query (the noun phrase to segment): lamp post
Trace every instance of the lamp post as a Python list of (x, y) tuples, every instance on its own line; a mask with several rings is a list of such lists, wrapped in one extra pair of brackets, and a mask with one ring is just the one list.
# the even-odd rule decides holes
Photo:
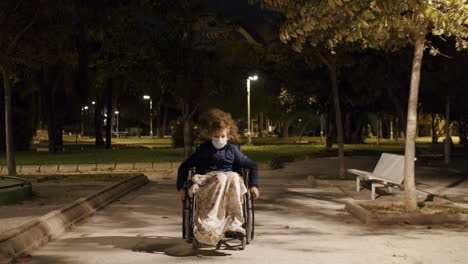
[(256, 75), (252, 76), (249, 76), (247, 79), (247, 110), (248, 128), (248, 143), (250, 146), (251, 142), (251, 130), (250, 111), (250, 82), (251, 80), (254, 81), (258, 79), (258, 76)]
[(143, 98), (145, 100), (149, 100), (150, 104), (150, 135), (152, 139), (153, 137), (153, 121), (152, 104), (152, 98), (148, 95), (144, 95)]
[(119, 135), (119, 111), (115, 111), (116, 117), (116, 136), (118, 139)]
[(83, 137), (84, 133), (84, 111), (87, 110), (88, 110), (88, 106), (83, 106), (81, 109), (81, 137)]

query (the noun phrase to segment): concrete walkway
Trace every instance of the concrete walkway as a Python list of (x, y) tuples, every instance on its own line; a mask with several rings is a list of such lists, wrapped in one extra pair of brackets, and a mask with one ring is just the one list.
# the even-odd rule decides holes
[[(244, 251), (237, 250), (238, 241), (230, 241), (219, 250), (210, 248), (193, 251), (190, 245), (181, 240), (181, 207), (175, 192), (174, 179), (166, 180), (154, 177), (151, 183), (138, 190), (127, 195), (84, 222), (58, 240), (51, 242), (41, 249), (32, 252), (32, 257), (28, 263), (54, 264), (69, 263), (220, 263), (407, 263), (468, 263), (468, 231), (466, 227), (458, 226), (434, 226), (429, 228), (425, 226), (397, 226), (387, 227), (365, 226), (344, 211), (344, 202), (351, 198), (342, 191), (342, 187), (320, 186), (312, 188), (305, 179), (309, 175), (324, 175), (331, 172), (322, 168), (336, 164), (336, 160), (328, 158), (291, 163), (281, 170), (261, 170), (261, 198), (256, 204), (256, 237), (253, 243)], [(356, 167), (364, 169), (373, 163), (367, 159), (357, 159), (352, 162)], [(344, 186), (352, 186), (354, 182), (343, 182)], [(364, 191), (360, 195), (370, 195)]]

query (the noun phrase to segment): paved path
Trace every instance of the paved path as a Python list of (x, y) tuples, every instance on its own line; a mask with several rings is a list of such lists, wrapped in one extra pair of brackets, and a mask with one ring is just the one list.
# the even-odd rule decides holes
[[(468, 263), (468, 231), (466, 227), (458, 226), (443, 227), (435, 226), (430, 229), (424, 226), (398, 226), (386, 227), (364, 226), (343, 210), (345, 201), (350, 198), (337, 187), (312, 187), (305, 181), (306, 175), (325, 173), (313, 170), (323, 167), (325, 163), (335, 164), (334, 159), (325, 159), (317, 161), (306, 161), (294, 163), (283, 169), (273, 171), (261, 170), (261, 183), (262, 198), (256, 204), (256, 239), (245, 251), (237, 250), (238, 241), (231, 241), (219, 250), (210, 248), (193, 251), (190, 245), (181, 240), (181, 207), (175, 194), (174, 181), (155, 179), (147, 185), (115, 202), (59, 239), (32, 253), (32, 258), (28, 263), (40, 264), (83, 263), (114, 263), (250, 263), (405, 263)], [(368, 166), (368, 160), (354, 163), (361, 168)]]

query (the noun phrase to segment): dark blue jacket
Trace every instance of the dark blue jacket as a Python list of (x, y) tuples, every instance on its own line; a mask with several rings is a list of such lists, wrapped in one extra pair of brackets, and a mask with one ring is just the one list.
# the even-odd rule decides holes
[(201, 144), (195, 152), (185, 161), (181, 164), (178, 170), (177, 183), (177, 190), (184, 188), (187, 180), (190, 168), (196, 167), (196, 174), (205, 174), (211, 171), (235, 171), (240, 167), (250, 168), (249, 187), (258, 186), (258, 169), (256, 163), (254, 162), (242, 153), (237, 145), (228, 142), (224, 147), (218, 150), (212, 144), (211, 140)]

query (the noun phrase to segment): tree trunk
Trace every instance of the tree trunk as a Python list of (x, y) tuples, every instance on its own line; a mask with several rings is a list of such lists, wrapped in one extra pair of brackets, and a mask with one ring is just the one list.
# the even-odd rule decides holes
[(55, 149), (55, 151), (63, 151), (63, 119), (60, 118), (58, 121), (56, 116), (54, 135)]
[(400, 98), (397, 97), (394, 92), (390, 85), (385, 85), (389, 98), (394, 106), (398, 115), (398, 121), (397, 123), (400, 130), (401, 128), (400, 132), (399, 136), (400, 136), (404, 137), (404, 133), (405, 133), (404, 129), (406, 125), (406, 120), (404, 111)]
[[(6, 132), (5, 125), (5, 93), (4, 95), (5, 90), (3, 84), (3, 73), (0, 74), (1, 79), (0, 86), (0, 152), (5, 152), (6, 148), (6, 144), (5, 139), (6, 139), (5, 132)], [(1, 71), (1, 67), (0, 65), (0, 69)]]
[(350, 143), (353, 144), (361, 144), (362, 142), (362, 120), (358, 119), (357, 121), (355, 118), (353, 123), (355, 126), (355, 128), (351, 135)]
[(284, 138), (288, 138), (289, 136), (289, 125), (290, 125), (288, 120), (285, 120), (283, 123), (282, 136), (280, 137)]
[(263, 112), (260, 112), (260, 117), (259, 126), (260, 132), (259, 136), (262, 137), (263, 137), (263, 130), (265, 130), (264, 125), (264, 116)]
[(183, 131), (184, 135), (184, 154), (185, 158), (187, 158), (191, 155), (192, 151), (192, 137), (191, 133), (192, 119), (191, 115), (187, 115), (184, 119), (185, 120), (184, 123)]
[(162, 129), (161, 133), (163, 138), (166, 134), (167, 128), (166, 130), (167, 124), (167, 120), (168, 108), (167, 104), (164, 104), (164, 108), (163, 121)]
[(468, 146), (468, 129), (467, 124), (465, 121), (459, 120), (459, 144), (465, 147), (466, 149)]
[(451, 160), (451, 146), (452, 142), (450, 132), (450, 122), (451, 124), (450, 115), (450, 98), (448, 95), (446, 98), (446, 112), (445, 129), (446, 139), (445, 137), (444, 152), (444, 160), (445, 164), (450, 164)]
[(97, 97), (95, 103), (94, 123), (95, 131), (95, 145), (98, 146), (103, 146), (104, 142), (102, 134), (102, 120), (103, 122), (102, 115), (102, 105), (103, 105), (101, 97)]
[(87, 44), (86, 39), (86, 32), (84, 26), (80, 23), (80, 27), (78, 33), (78, 37), (76, 43), (77, 49), (76, 49), (78, 57), (78, 69), (76, 82), (79, 90), (81, 94), (82, 98), (86, 98), (89, 92), (88, 77), (89, 57)]
[(417, 124), (417, 118), (418, 96), (422, 61), (424, 49), (424, 43), (425, 39), (424, 36), (420, 36), (416, 41), (414, 49), (414, 54), (411, 79), (410, 90), (408, 105), (405, 150), (404, 175), (405, 202), (407, 211), (415, 211), (417, 208), (417, 202), (415, 182), (415, 144)]
[(324, 117), (323, 113), (320, 113), (320, 142), (321, 144), (325, 143), (323, 142), (324, 140), (323, 135), (324, 137)]
[(328, 148), (332, 148), (335, 131), (332, 119), (332, 112), (329, 106), (329, 110), (328, 113), (326, 117), (326, 125), (325, 142), (325, 146)]
[(376, 142), (378, 146), (380, 143), (380, 120), (379, 115), (377, 115), (376, 126)]
[(161, 138), (161, 105), (158, 105), (158, 109), (156, 113), (156, 138)]
[(107, 99), (107, 103), (106, 110), (107, 108), (106, 129), (106, 148), (109, 149), (111, 148), (112, 136), (112, 123), (114, 111), (113, 110), (113, 82), (112, 78), (109, 78), (107, 82), (107, 91), (106, 95)]
[(379, 123), (379, 127), (378, 134), (380, 139), (381, 139), (385, 138), (383, 136), (383, 120), (384, 120), (382, 116), (380, 114)]
[(431, 141), (433, 144), (437, 143), (438, 139), (438, 135), (436, 127), (436, 116), (434, 112), (432, 112), (431, 115)]
[(335, 112), (335, 117), (337, 137), (338, 150), (339, 172), (339, 177), (344, 178), (345, 176), (345, 167), (344, 154), (343, 135), (343, 131), (342, 118), (339, 95), (337, 75), (336, 65), (328, 62), (325, 58), (321, 56), (322, 59), (326, 65), (327, 65), (330, 77), (333, 95), (333, 99)]
[(345, 118), (344, 119), (344, 142), (348, 143), (348, 145), (351, 141), (351, 132), (352, 134), (351, 127), (351, 113), (349, 112), (343, 114)]
[(52, 96), (50, 93), (45, 96), (49, 97), (48, 101), (49, 104), (46, 110), (47, 110), (48, 134), (48, 142), (49, 152), (52, 153), (56, 153), (57, 151), (56, 138), (55, 136), (56, 132), (56, 122), (55, 107)]
[(2, 64), (3, 79), (4, 83), (5, 103), (5, 131), (6, 151), (8, 171), (8, 176), (17, 176), (16, 170), (16, 166), (14, 154), (13, 138), (12, 117), (12, 89), (10, 81), (10, 74), (8, 66)]
[(391, 117), (390, 122), (390, 140), (394, 140), (394, 130), (393, 121), (393, 117)]

